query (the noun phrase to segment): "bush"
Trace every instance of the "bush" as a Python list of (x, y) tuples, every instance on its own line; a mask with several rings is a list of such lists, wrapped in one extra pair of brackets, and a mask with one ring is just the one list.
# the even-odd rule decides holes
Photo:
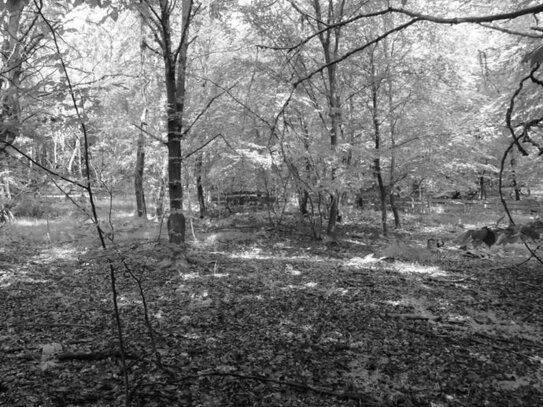
[(53, 215), (56, 216), (57, 214), (51, 202), (44, 201), (30, 196), (26, 196), (15, 203), (12, 210), (13, 215), (17, 218), (19, 217), (38, 218), (38, 219)]

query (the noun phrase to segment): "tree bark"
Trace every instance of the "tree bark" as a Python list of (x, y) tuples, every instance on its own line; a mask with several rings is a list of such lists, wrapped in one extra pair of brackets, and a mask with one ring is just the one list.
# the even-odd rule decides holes
[[(172, 4), (167, 0), (161, 0), (160, 5), (160, 16), (155, 15), (147, 9), (143, 8), (142, 11), (149, 20), (155, 18), (154, 22), (148, 24), (155, 30), (156, 37), (162, 49), (165, 71), (165, 79), (167, 110), (167, 138), (168, 160), (168, 186), (170, 202), (170, 217), (167, 223), (170, 243), (184, 246), (185, 240), (185, 217), (183, 213), (183, 200), (182, 169), (183, 160), (182, 155), (181, 141), (183, 136), (183, 120), (186, 92), (186, 79), (187, 59), (189, 43), (189, 29), (191, 21), (192, 0), (182, 0), (181, 40), (176, 48), (172, 43), (172, 26), (171, 22)], [(159, 33), (156, 27), (160, 27)]]
[(161, 177), (160, 181), (160, 185), (158, 191), (155, 202), (156, 205), (155, 212), (157, 219), (161, 219), (164, 213), (164, 200), (166, 193), (166, 187), (168, 175), (168, 160), (164, 159)]
[(479, 177), (479, 196), (480, 200), (485, 200), (487, 197), (487, 193), (486, 189), (485, 180), (484, 174)]
[(204, 218), (207, 214), (205, 198), (204, 187), (202, 180), (203, 172), (203, 154), (201, 151), (196, 158), (196, 169), (197, 179), (196, 177), (197, 194), (199, 205), (200, 218)]
[(136, 154), (135, 174), (134, 178), (135, 194), (137, 210), (137, 216), (141, 218), (147, 218), (147, 211), (145, 199), (144, 186), (145, 142), (145, 137), (144, 130), (147, 125), (148, 108), (147, 91), (148, 82), (145, 61), (145, 41), (144, 22), (142, 18), (140, 25), (140, 33), (141, 37), (140, 42), (140, 70), (141, 92), (143, 107), (142, 114), (140, 120), (140, 131), (138, 136)]
[(511, 168), (512, 184), (514, 195), (514, 200), (516, 201), (520, 201), (521, 199), (521, 192), (518, 183), (516, 179), (516, 175), (515, 168), (516, 162), (514, 158), (511, 158), (510, 165), (511, 163)]
[[(396, 165), (396, 124), (394, 108), (394, 97), (393, 76), (391, 72), (390, 65), (386, 67), (387, 72), (386, 79), (388, 98), (388, 114), (390, 143), (390, 165), (388, 185), (388, 197), (394, 219), (394, 228), (399, 229), (401, 225), (400, 214), (396, 204), (395, 185), (396, 181), (395, 177)], [(392, 52), (389, 47), (388, 38), (384, 38), (383, 43), (384, 51), (386, 58), (392, 60), (393, 58)], [(384, 17), (385, 26), (389, 29), (389, 19)], [(386, 223), (386, 214), (385, 216), (385, 225)]]
[(300, 191), (299, 192), (299, 210), (301, 215), (304, 216), (308, 214), (309, 213), (307, 207), (309, 199), (309, 195), (308, 191), (305, 188)]
[[(145, 218), (147, 213), (143, 183), (144, 175), (144, 163), (145, 159), (144, 144), (144, 134), (143, 130), (140, 130), (137, 143), (136, 160), (134, 183), (135, 185), (135, 193), (137, 209), (137, 216)], [(142, 121), (142, 127), (144, 124)]]
[[(343, 16), (345, 0), (341, 0), (337, 3), (337, 9), (332, 2), (329, 2), (326, 19), (323, 15), (320, 4), (320, 0), (314, 0), (313, 5), (315, 12), (320, 41), (325, 58), (328, 83), (327, 96), (329, 110), (330, 124), (330, 138), (331, 150), (335, 153), (341, 129), (341, 102), (338, 90), (337, 69), (337, 65), (331, 62), (337, 59), (341, 34), (341, 27), (337, 25), (334, 29), (322, 30), (327, 26), (341, 20)], [(334, 236), (336, 233), (336, 224), (338, 215), (339, 199), (340, 190), (336, 185), (336, 181), (337, 164), (333, 162), (331, 170), (331, 181), (332, 187), (330, 193), (331, 198), (327, 230), (327, 235)]]
[(378, 96), (379, 86), (378, 86), (373, 55), (372, 52), (370, 61), (371, 77), (372, 117), (374, 133), (375, 157), (373, 161), (374, 173), (379, 190), (381, 217), (382, 229), (385, 236), (387, 235), (387, 211), (386, 207), (387, 189), (384, 183), (383, 179), (380, 156), (381, 156), (381, 140), (379, 116), (379, 103)]

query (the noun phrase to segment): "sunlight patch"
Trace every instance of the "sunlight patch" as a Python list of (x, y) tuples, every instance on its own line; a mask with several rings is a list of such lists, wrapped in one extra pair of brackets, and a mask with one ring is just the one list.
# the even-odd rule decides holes
[(367, 266), (367, 265), (376, 263), (382, 260), (383, 258), (374, 257), (374, 253), (370, 253), (363, 258), (359, 257), (354, 257), (345, 262), (345, 266), (352, 267), (358, 267)]
[(22, 226), (28, 226), (45, 225), (49, 222), (47, 221), (49, 220), (45, 219), (23, 218), (19, 218), (18, 220), (17, 218), (16, 224)]
[(290, 284), (281, 289), (284, 289), (282, 290), (290, 289), (294, 289), (303, 290), (307, 288), (314, 288), (318, 286), (318, 283), (314, 282), (307, 282), (306, 284), (300, 285)]
[(47, 249), (42, 252), (41, 258), (53, 259), (76, 260), (81, 253), (81, 249), (77, 249), (73, 246), (69, 248), (57, 247), (52, 247)]
[(225, 278), (230, 276), (230, 274), (228, 273), (223, 273), (213, 272), (212, 277), (217, 278)]
[(36, 279), (31, 276), (31, 272), (27, 270), (0, 270), (0, 287), (5, 288), (16, 282), (44, 284), (49, 281), (45, 279)]
[(285, 272), (289, 274), (297, 276), (302, 274), (302, 272), (298, 270), (294, 269), (294, 268), (291, 264), (287, 264), (285, 267)]
[(193, 273), (195, 272), (191, 273), (181, 274), (181, 278), (184, 280), (193, 280), (198, 278), (201, 276), (197, 273)]
[(416, 263), (404, 262), (396, 261), (392, 266), (394, 270), (400, 273), (413, 274), (425, 274), (437, 277), (438, 276), (447, 276), (447, 272), (446, 272), (439, 267), (431, 265), (429, 266)]
[[(254, 251), (246, 251), (238, 253), (225, 253), (223, 254), (232, 259), (242, 259), (265, 260), (279, 260), (283, 261), (287, 260), (294, 261), (307, 261), (313, 263), (322, 263), (326, 260), (313, 258), (309, 255), (288, 256), (266, 255), (262, 255), (257, 253), (253, 250)], [(222, 252), (213, 252), (216, 253), (224, 253)]]

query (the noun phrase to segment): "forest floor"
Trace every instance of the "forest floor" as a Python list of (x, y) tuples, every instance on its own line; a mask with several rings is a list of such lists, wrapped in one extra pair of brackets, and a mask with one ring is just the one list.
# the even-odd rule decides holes
[[(543, 406), (543, 267), (520, 244), (497, 248), (460, 251), (450, 245), (451, 225), (423, 225), (416, 221), (389, 240), (380, 238), (376, 216), (342, 223), (337, 241), (316, 242), (301, 221), (293, 220), (280, 230), (269, 230), (254, 214), (190, 225), (186, 233), (197, 238), (188, 244), (188, 262), (178, 260), (174, 251), (152, 239), (158, 227), (154, 224), (134, 224), (128, 220), (115, 229), (116, 243), (103, 253), (86, 227), (51, 222), (5, 225), (0, 250), (0, 406), (123, 406), (127, 393), (134, 406), (534, 406)], [(111, 269), (115, 272), (126, 359), (123, 367), (112, 304)], [(437, 235), (447, 240), (443, 249), (426, 249), (426, 240)]]

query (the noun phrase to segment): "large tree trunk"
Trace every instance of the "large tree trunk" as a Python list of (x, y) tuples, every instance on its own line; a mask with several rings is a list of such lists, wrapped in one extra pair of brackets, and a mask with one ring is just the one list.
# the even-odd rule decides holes
[(182, 161), (183, 161), (181, 145), (186, 87), (185, 88), (188, 49), (189, 45), (189, 29), (191, 18), (192, 0), (182, 0), (182, 33), (176, 61), (174, 53), (176, 51), (172, 45), (171, 33), (172, 29), (170, 20), (171, 16), (171, 4), (167, 1), (160, 1), (161, 12), (160, 23), (164, 29), (161, 34), (165, 69), (165, 78), (167, 102), (167, 137), (168, 159), (168, 183), (170, 203), (170, 216), (167, 223), (170, 243), (184, 246), (185, 240), (185, 218), (183, 211)]
[[(329, 1), (326, 18), (324, 16), (321, 9), (320, 0), (314, 0), (313, 5), (317, 19), (317, 27), (320, 31), (319, 36), (319, 40), (322, 46), (325, 59), (327, 66), (326, 70), (328, 82), (327, 96), (330, 121), (330, 142), (332, 151), (335, 153), (341, 129), (341, 109), (340, 96), (338, 91), (337, 64), (332, 63), (338, 56), (341, 33), (341, 26), (338, 26), (333, 29), (324, 30), (325, 26), (335, 23), (343, 18), (344, 5), (345, 1), (341, 0), (335, 5)], [(338, 213), (339, 197), (340, 191), (336, 186), (330, 191), (331, 199), (327, 229), (327, 234), (331, 236), (335, 236)], [(331, 177), (332, 185), (336, 184), (337, 168), (337, 163), (333, 162), (331, 170)]]

